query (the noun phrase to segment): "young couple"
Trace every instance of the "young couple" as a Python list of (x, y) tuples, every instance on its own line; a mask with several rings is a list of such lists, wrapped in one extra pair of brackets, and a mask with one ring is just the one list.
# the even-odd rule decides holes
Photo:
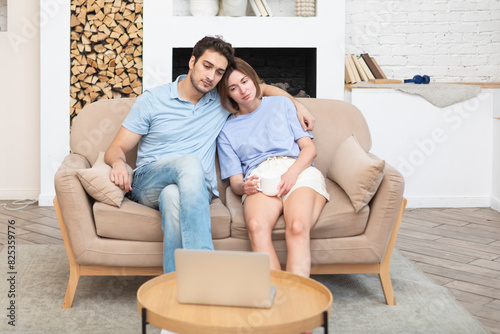
[[(165, 273), (175, 271), (174, 252), (175, 248), (184, 248), (213, 250), (211, 235), (209, 204), (213, 196), (218, 196), (215, 163), (216, 142), (218, 138), (222, 178), (228, 178), (234, 192), (245, 197), (244, 202), (245, 217), (253, 250), (270, 253), (272, 269), (281, 269), (271, 241), (271, 231), (282, 211), (285, 217), (288, 253), (287, 270), (305, 276), (309, 276), (310, 266), (309, 231), (317, 219), (328, 197), (321, 173), (311, 166), (316, 152), (309, 133), (314, 124), (314, 119), (304, 106), (280, 89), (260, 84), (254, 70), (242, 60), (235, 58), (232, 46), (218, 37), (205, 37), (196, 44), (189, 62), (189, 71), (174, 82), (145, 91), (137, 100), (106, 153), (105, 160), (111, 167), (110, 180), (126, 191), (132, 200), (159, 210), (164, 236), (163, 264)], [(267, 197), (257, 191), (256, 178), (266, 169), (282, 173), (278, 197)], [(138, 144), (137, 166), (132, 184), (125, 166), (125, 154)], [(219, 94), (213, 89), (218, 85)]]

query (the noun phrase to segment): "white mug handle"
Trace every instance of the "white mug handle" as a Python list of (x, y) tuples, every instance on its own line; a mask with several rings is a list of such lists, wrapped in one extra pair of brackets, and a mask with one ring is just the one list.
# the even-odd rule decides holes
[(261, 185), (261, 178), (260, 176), (257, 180), (257, 190), (261, 192), (262, 192)]

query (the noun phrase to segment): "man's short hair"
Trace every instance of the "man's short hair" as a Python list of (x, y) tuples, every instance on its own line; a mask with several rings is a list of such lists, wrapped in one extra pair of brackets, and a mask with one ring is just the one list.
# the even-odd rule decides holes
[(231, 44), (224, 41), (221, 36), (216, 36), (214, 37), (210, 36), (206, 36), (198, 41), (194, 47), (192, 54), (195, 58), (195, 64), (202, 55), (203, 55), (206, 50), (210, 50), (218, 52), (226, 58), (228, 62), (228, 67), (234, 60), (235, 52)]

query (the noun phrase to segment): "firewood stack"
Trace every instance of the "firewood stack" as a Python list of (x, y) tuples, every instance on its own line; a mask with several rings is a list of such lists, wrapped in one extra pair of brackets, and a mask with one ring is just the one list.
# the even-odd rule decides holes
[(86, 104), (99, 100), (126, 97), (134, 97), (142, 94), (142, 77), (143, 73), (142, 56), (143, 19), (142, 21), (143, 0), (71, 0), (71, 7), (71, 102), (70, 111), (72, 120)]

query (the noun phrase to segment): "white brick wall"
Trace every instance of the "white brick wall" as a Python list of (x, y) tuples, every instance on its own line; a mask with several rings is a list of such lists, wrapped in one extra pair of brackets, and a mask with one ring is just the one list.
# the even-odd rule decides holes
[(346, 0), (346, 53), (358, 54), (367, 52), (377, 60), (388, 78), (410, 78), (417, 74), (428, 74), (435, 82), (500, 82), (500, 0), (403, 0), (395, 1), (367, 0)]
[(6, 31), (7, 29), (7, 0), (0, 0), (0, 31)]

